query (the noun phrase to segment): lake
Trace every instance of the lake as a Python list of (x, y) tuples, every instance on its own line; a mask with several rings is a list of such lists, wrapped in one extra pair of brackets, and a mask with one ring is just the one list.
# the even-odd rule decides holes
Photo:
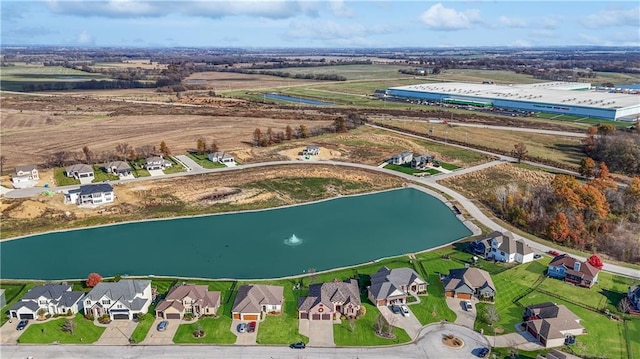
[(38, 279), (53, 280), (86, 278), (90, 272), (97, 272), (106, 277), (118, 275), (152, 275), (211, 278), (259, 279), (302, 274), (311, 268), (319, 271), (369, 262), (383, 258), (421, 251), (443, 245), (471, 235), (471, 231), (461, 222), (447, 206), (434, 197), (413, 188), (406, 188), (365, 195), (343, 197), (314, 203), (268, 210), (128, 223), (38, 235), (0, 242), (0, 271), (2, 279)]
[(287, 96), (283, 95), (275, 94), (264, 94), (265, 99), (266, 98), (284, 101), (293, 102), (301, 104), (305, 104), (321, 106), (330, 106), (335, 105), (332, 103), (319, 101), (296, 97)]

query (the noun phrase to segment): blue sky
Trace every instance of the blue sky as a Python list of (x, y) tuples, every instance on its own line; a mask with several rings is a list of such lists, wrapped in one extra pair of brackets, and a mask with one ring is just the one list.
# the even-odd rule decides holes
[(543, 46), (599, 45), (612, 46), (640, 46), (640, 7), (637, 1), (433, 1), (385, 1), (327, 0), (197, 1), (127, 0), (89, 1), (73, 0), (11, 1), (1, 0), (1, 45), (131, 46), (149, 47), (380, 47)]

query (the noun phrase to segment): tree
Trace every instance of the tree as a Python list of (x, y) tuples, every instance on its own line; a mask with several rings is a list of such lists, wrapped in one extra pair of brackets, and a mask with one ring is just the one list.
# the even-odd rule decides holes
[(285, 139), (287, 140), (291, 140), (293, 136), (293, 131), (290, 125), (287, 125), (285, 129)]
[(165, 157), (169, 157), (170, 156), (171, 152), (169, 148), (165, 142), (166, 141), (161, 141), (160, 146), (160, 151)]
[(64, 166), (71, 155), (71, 153), (67, 151), (59, 151), (52, 154), (48, 161), (50, 166), (54, 167), (60, 167)]
[(4, 155), (0, 155), (0, 176), (3, 172), (4, 166), (6, 162), (6, 157)]
[(219, 148), (218, 145), (215, 140), (213, 140), (210, 147), (210, 151), (213, 152), (219, 152)]
[(119, 155), (121, 159), (125, 159), (128, 154), (129, 154), (131, 147), (128, 143), (120, 143), (116, 145), (115, 149), (117, 154)]
[(103, 280), (101, 276), (97, 273), (90, 273), (87, 279), (86, 284), (87, 287), (93, 287), (95, 286)]
[(345, 120), (342, 116), (335, 118), (333, 125), (336, 133), (342, 133), (347, 132), (347, 128)]
[(254, 131), (253, 136), (254, 142), (256, 146), (260, 146), (263, 140), (263, 135), (260, 129), (258, 128), (257, 127)]
[(555, 216), (553, 220), (549, 222), (547, 229), (547, 233), (550, 239), (557, 242), (564, 242), (568, 236), (570, 231), (569, 222), (566, 216), (562, 211)]
[(594, 254), (588, 258), (587, 262), (596, 268), (600, 270), (603, 268), (603, 264), (600, 258), (597, 254)]
[(595, 168), (596, 164), (594, 160), (590, 157), (586, 157), (581, 160), (581, 162), (579, 172), (583, 177), (585, 177), (590, 178), (594, 176)]
[(514, 144), (514, 148), (511, 152), (511, 155), (517, 159), (518, 163), (522, 162), (526, 157), (528, 153), (528, 152), (527, 148), (525, 144), (521, 142)]
[(201, 155), (205, 153), (206, 151), (206, 141), (202, 138), (198, 138), (196, 148), (197, 154)]
[(69, 332), (71, 336), (72, 334), (73, 336), (76, 326), (76, 322), (71, 319), (66, 319), (64, 323), (62, 325), (62, 331)]
[(304, 125), (300, 125), (298, 131), (298, 137), (303, 138), (308, 138), (309, 136), (308, 130), (306, 126)]
[(273, 131), (271, 127), (268, 127), (267, 131), (266, 132), (266, 140), (268, 145), (270, 145), (274, 143), (274, 135)]
[(378, 313), (375, 319), (373, 327), (376, 334), (381, 335), (383, 334), (385, 327), (387, 324), (386, 320), (382, 314)]

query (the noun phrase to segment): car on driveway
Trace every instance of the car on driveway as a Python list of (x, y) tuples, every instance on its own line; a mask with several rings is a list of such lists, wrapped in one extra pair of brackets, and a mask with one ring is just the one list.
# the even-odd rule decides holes
[(293, 349), (304, 349), (306, 346), (304, 342), (298, 342), (296, 343), (291, 343), (289, 347)]
[(472, 311), (473, 309), (473, 307), (471, 301), (466, 300), (465, 302), (464, 300), (464, 307), (466, 311)]
[(409, 318), (410, 314), (408, 307), (405, 305), (401, 305), (400, 307), (402, 315)]
[(537, 253), (535, 254), (534, 255), (534, 259), (538, 259), (542, 257), (542, 255)]
[(237, 332), (240, 333), (245, 333), (247, 330), (247, 324), (245, 323), (239, 323), (237, 327)]
[(391, 305), (390, 310), (395, 314), (400, 314), (401, 312), (401, 310), (399, 306), (397, 305)]
[(157, 331), (165, 331), (169, 323), (167, 322), (169, 321), (163, 320), (165, 321), (161, 321), (157, 326)]
[(477, 356), (481, 358), (486, 358), (489, 353), (490, 350), (484, 346), (477, 351)]
[(250, 332), (255, 332), (256, 327), (257, 323), (255, 321), (251, 321), (253, 322), (250, 322), (247, 328), (247, 332), (252, 333)]
[(22, 330), (27, 326), (29, 321), (27, 320), (21, 320), (18, 324), (16, 328), (18, 330)]
[(548, 253), (554, 256), (558, 256), (561, 254), (557, 251), (555, 250), (552, 250), (548, 251)]

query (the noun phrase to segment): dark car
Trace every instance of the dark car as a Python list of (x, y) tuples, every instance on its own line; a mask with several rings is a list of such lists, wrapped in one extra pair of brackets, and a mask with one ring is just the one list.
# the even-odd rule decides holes
[(306, 346), (304, 342), (298, 342), (296, 343), (290, 344), (290, 348), (295, 349), (304, 349)]
[(18, 324), (16, 328), (18, 330), (22, 330), (27, 326), (29, 321), (27, 320), (21, 320)]
[(390, 309), (391, 309), (391, 311), (395, 314), (400, 314), (401, 312), (401, 310), (399, 306), (397, 305), (392, 305)]
[(538, 259), (542, 257), (542, 255), (540, 254), (536, 254), (538, 253), (534, 254), (534, 259)]
[(237, 327), (237, 332), (240, 333), (245, 333), (247, 330), (247, 324), (245, 323), (239, 323)]
[(480, 348), (477, 353), (477, 356), (481, 358), (486, 358), (489, 353), (489, 349), (485, 347), (481, 348)]
[(165, 331), (169, 323), (165, 320), (166, 321), (161, 321), (157, 326), (157, 331)]
[(256, 327), (257, 323), (255, 321), (251, 321), (253, 322), (250, 322), (247, 328), (247, 332), (252, 333), (250, 332), (255, 332)]

